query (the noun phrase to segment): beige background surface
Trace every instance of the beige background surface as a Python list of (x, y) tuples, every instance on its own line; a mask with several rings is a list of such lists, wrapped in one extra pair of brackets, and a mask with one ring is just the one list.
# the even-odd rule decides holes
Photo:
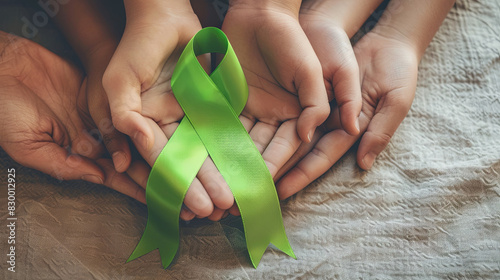
[[(124, 263), (137, 243), (144, 229), (147, 212), (145, 206), (109, 189), (80, 181), (62, 182), (16, 164), (4, 152), (0, 153), (0, 279), (206, 279), (500, 279), (500, 16), (500, 1), (459, 1), (447, 18), (425, 54), (420, 66), (417, 94), (412, 109), (387, 148), (381, 155), (371, 171), (363, 172), (355, 165), (355, 155), (351, 150), (327, 173), (295, 196), (282, 203), (285, 227), (298, 259), (294, 260), (270, 247), (266, 252), (258, 269), (252, 268), (245, 247), (239, 218), (228, 218), (219, 223), (200, 221), (182, 224), (180, 252), (174, 264), (167, 271), (161, 268), (157, 250), (129, 264)], [(6, 270), (7, 239), (6, 220), (7, 170), (15, 166), (17, 174), (17, 271), (14, 275)], [(19, 8), (15, 1), (3, 1), (0, 10), (0, 26), (16, 33), (15, 20), (30, 12)], [(65, 48), (52, 43), (58, 35), (49, 24), (35, 39), (63, 55)]]

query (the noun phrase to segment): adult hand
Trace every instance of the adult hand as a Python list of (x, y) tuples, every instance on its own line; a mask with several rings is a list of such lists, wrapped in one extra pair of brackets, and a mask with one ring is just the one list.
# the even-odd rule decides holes
[(2, 114), (0, 121), (0, 145), (14, 160), (25, 166), (39, 170), (61, 180), (81, 179), (105, 185), (139, 200), (145, 202), (144, 191), (125, 174), (119, 174), (114, 170), (111, 160), (102, 158), (104, 146), (94, 138), (98, 132), (92, 124), (84, 121), (88, 116), (85, 92), (86, 88), (86, 81), (78, 68), (35, 43), (0, 31), (0, 47), (2, 55), (0, 57), (0, 110)]
[(102, 1), (94, 0), (88, 0), (84, 1), (71, 1), (63, 5), (59, 6), (58, 11), (54, 17), (54, 20), (69, 42), (78, 56), (85, 70), (87, 78), (86, 97), (87, 97), (89, 116), (88, 122), (93, 123), (98, 128), (101, 138), (113, 160), (115, 168), (118, 172), (123, 172), (130, 166), (131, 156), (129, 146), (125, 135), (114, 128), (111, 121), (111, 114), (107, 97), (102, 85), (102, 80), (104, 72), (118, 44), (119, 32), (115, 30), (109, 20), (110, 15), (106, 14), (106, 10)]

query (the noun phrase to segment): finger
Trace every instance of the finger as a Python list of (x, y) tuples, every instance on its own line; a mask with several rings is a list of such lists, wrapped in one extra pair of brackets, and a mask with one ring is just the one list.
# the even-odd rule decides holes
[(234, 216), (239, 216), (241, 215), (238, 207), (236, 203), (229, 209), (229, 213)]
[(296, 77), (296, 82), (300, 104), (303, 109), (297, 121), (297, 131), (303, 142), (310, 142), (314, 134), (315, 129), (325, 121), (330, 113), (330, 109), (326, 90), (322, 76), (321, 67), (318, 72), (317, 67), (310, 67), (308, 70), (307, 67), (302, 67), (303, 70)]
[(119, 173), (115, 170), (112, 162), (108, 159), (100, 159), (96, 162), (102, 167), (106, 174), (106, 180), (104, 181), (104, 185), (139, 201), (146, 204), (145, 190), (140, 186), (133, 181), (127, 174), (123, 173)]
[(117, 130), (113, 125), (111, 118), (111, 114), (108, 101), (104, 91), (91, 94), (91, 96), (98, 96), (99, 101), (89, 101), (89, 108), (90, 114), (101, 135), (101, 138), (105, 146), (112, 158), (115, 169), (120, 173), (126, 171), (130, 164), (131, 160), (131, 153), (126, 136)]
[(298, 148), (301, 142), (296, 130), (296, 120), (290, 120), (283, 123), (278, 129), (268, 146), (265, 150), (262, 155), (265, 162), (272, 176), (274, 177), (285, 163), (289, 160)]
[(311, 151), (323, 135), (318, 131), (316, 131), (311, 142), (307, 143), (303, 142), (301, 143), (296, 151), (288, 161), (282, 166), (274, 177), (274, 179), (276, 182), (278, 181), (291, 169), (303, 158)]
[(276, 181), (280, 180), (283, 175), (287, 172), (293, 167), (314, 148), (314, 147), (325, 134), (331, 131), (341, 128), (340, 122), (339, 109), (336, 105), (335, 101), (332, 101), (330, 105), (331, 107), (331, 111), (330, 115), (323, 125), (322, 125), (321, 129), (317, 130), (313, 137), (312, 141), (308, 143), (302, 142), (297, 150), (293, 155), (280, 169), (275, 177)]
[(276, 132), (277, 128), (276, 126), (261, 122), (257, 122), (252, 128), (249, 132), (249, 135), (253, 141), (260, 153), (262, 154), (269, 144), (273, 138)]
[[(116, 50), (103, 76), (103, 85), (109, 100), (113, 123), (118, 130), (128, 135), (145, 150), (149, 150), (154, 143), (153, 132), (142, 115), (141, 92), (150, 88), (159, 76), (165, 62), (177, 46), (179, 36), (170, 36), (167, 41), (157, 36), (160, 27), (153, 24), (151, 28), (146, 29), (142, 28), (145, 23), (136, 17), (128, 20), (124, 33)], [(171, 34), (177, 34), (173, 26), (161, 31)]]
[(242, 115), (240, 115), (239, 118), (240, 121), (246, 130), (247, 132), (251, 131), (251, 130), (255, 124), (255, 120), (249, 118)]
[(394, 91), (387, 94), (379, 101), (376, 112), (369, 124), (367, 129), (360, 142), (357, 154), (357, 161), (359, 166), (363, 169), (367, 170), (371, 168), (377, 156), (385, 149), (396, 130), (406, 116), (411, 106), (415, 93), (415, 89), (411, 87)]
[[(198, 216), (202, 217), (206, 217), (212, 213), (213, 209), (213, 204), (209, 196), (200, 182), (196, 177), (187, 190), (184, 202), (189, 209)], [(147, 122), (153, 129), (155, 140), (151, 149), (147, 151), (141, 147), (136, 145), (139, 152), (150, 166), (152, 166), (168, 141), (167, 136), (171, 136), (175, 130), (177, 124), (168, 125), (161, 128), (151, 119), (147, 119)]]
[(180, 218), (185, 221), (189, 221), (195, 218), (196, 216), (196, 214), (195, 214), (186, 207), (184, 205), (180, 213)]
[(306, 30), (309, 36), (323, 68), (323, 73), (328, 94), (333, 92), (337, 103), (340, 109), (342, 120), (342, 126), (350, 135), (357, 135), (359, 132), (359, 124), (357, 119), (360, 113), (362, 104), (360, 80), (359, 79), (359, 67), (350, 41), (344, 30), (332, 28), (327, 31), (321, 30), (322, 34), (318, 34), (318, 30), (314, 28)]
[(332, 85), (334, 89), (334, 92), (337, 105), (339, 107), (342, 126), (345, 131), (351, 135), (356, 135), (360, 133), (360, 130), (358, 117), (361, 111), (362, 104), (361, 89), (359, 78), (359, 68), (353, 52), (351, 55), (346, 58), (346, 62), (337, 70), (332, 78)]
[(219, 209), (220, 208), (215, 208), (213, 212), (209, 217), (208, 215), (208, 219), (212, 221), (217, 221), (221, 220), (226, 211), (227, 210)]
[[(280, 170), (277, 177), (280, 181), (276, 184), (279, 195), (281, 191), (280, 198), (284, 199), (297, 192), (305, 187), (333, 165), (338, 159), (332, 158), (331, 161), (326, 157), (332, 157), (332, 152), (336, 151), (340, 153), (336, 157), (340, 158), (343, 153), (342, 146), (347, 152), (353, 140), (346, 134), (342, 134), (339, 111), (338, 107), (332, 102), (332, 111), (329, 117), (323, 126), (324, 132), (317, 130), (311, 143), (302, 143), (297, 151), (290, 159)], [(364, 128), (366, 128), (368, 121), (368, 116), (362, 115), (361, 119), (363, 120)], [(335, 133), (346, 138), (344, 139), (336, 139)]]
[(146, 189), (147, 183), (151, 169), (151, 168), (147, 163), (142, 160), (137, 160), (133, 162), (132, 162), (130, 166), (126, 171), (130, 178), (134, 181), (140, 186), (144, 189)]
[[(310, 142), (317, 126), (324, 122), (329, 114), (329, 105), (320, 62), (314, 51), (314, 50), (298, 21), (294, 19), (290, 19), (290, 21), (285, 20), (271, 28), (260, 28), (256, 34), (259, 47), (265, 59), (267, 65), (274, 77), (285, 89), (292, 93), (297, 93), (302, 111), (299, 116), (297, 124), (297, 131), (303, 142)], [(287, 32), (272, 32), (283, 27), (286, 28)], [(289, 48), (282, 48), (283, 45), (288, 46), (294, 46), (293, 50)], [(301, 56), (296, 56), (298, 52)], [(279, 41), (279, 45), (275, 44)]]
[(127, 73), (119, 73), (115, 74), (115, 69), (111, 68), (106, 70), (103, 80), (103, 84), (109, 99), (111, 115), (113, 124), (116, 129), (132, 138), (136, 144), (145, 150), (149, 150), (152, 146), (154, 142), (154, 138), (152, 129), (148, 124), (146, 120), (141, 114), (142, 108), (140, 95), (141, 89), (140, 82), (134, 77), (127, 77)]
[(357, 137), (348, 134), (343, 130), (339, 129), (333, 131), (322, 137), (312, 150), (294, 167), (280, 179), (276, 186), (278, 195), (280, 199), (285, 199), (299, 191), (305, 187), (324, 173), (333, 166), (333, 165), (356, 141)]
[(36, 160), (21, 160), (19, 163), (26, 166), (40, 171), (50, 175), (60, 180), (77, 180), (82, 179), (93, 183), (102, 184), (104, 181), (105, 175), (102, 169), (93, 161), (87, 158), (77, 155), (69, 153), (67, 150), (52, 142), (46, 142), (34, 150), (30, 155), (30, 159), (38, 159)]
[(210, 157), (207, 157), (200, 169), (197, 176), (200, 182), (203, 186), (210, 197), (212, 201), (216, 207), (223, 210), (228, 209), (232, 206), (234, 202), (234, 198), (232, 193), (228, 185), (222, 176), (213, 162)]

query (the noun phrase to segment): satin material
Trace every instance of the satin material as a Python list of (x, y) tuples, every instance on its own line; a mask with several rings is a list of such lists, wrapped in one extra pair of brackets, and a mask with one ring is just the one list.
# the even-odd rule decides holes
[[(132, 260), (159, 247), (163, 267), (167, 267), (173, 260), (179, 245), (179, 216), (186, 191), (206, 158), (208, 153), (229, 186), (241, 213), (249, 255), (253, 266), (257, 265), (270, 242), (290, 256), (296, 258), (285, 234), (279, 202), (272, 177), (261, 155), (238, 118), (246, 103), (248, 96), (248, 89), (242, 69), (226, 36), (220, 29), (208, 27), (198, 32), (187, 45), (180, 57), (173, 74), (171, 84), (175, 96), (186, 115), (154, 164), (147, 184), (146, 197), (148, 208), (148, 220), (144, 234), (128, 261)], [(209, 77), (198, 61), (196, 57), (206, 53), (221, 53), (225, 56)]]

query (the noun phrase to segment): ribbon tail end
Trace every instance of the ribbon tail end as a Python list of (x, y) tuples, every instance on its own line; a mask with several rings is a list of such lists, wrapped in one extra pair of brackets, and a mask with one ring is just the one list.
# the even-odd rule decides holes
[(152, 251), (158, 248), (158, 246), (154, 245), (155, 244), (151, 242), (147, 242), (149, 241), (147, 237), (145, 237), (145, 233), (142, 238), (140, 240), (136, 247), (126, 262), (127, 263), (135, 259), (147, 254)]
[(254, 268), (257, 268), (260, 262), (263, 255), (267, 248), (267, 243), (266, 245), (258, 246), (253, 247), (252, 249), (248, 248), (250, 250), (248, 250), (251, 262)]
[(177, 248), (175, 249), (168, 250), (168, 248), (164, 248), (160, 247), (159, 250), (160, 255), (163, 268), (166, 269), (169, 267), (175, 257), (175, 256), (177, 252)]
[(297, 259), (290, 244), (285, 234), (285, 236), (270, 242), (280, 250), (289, 256), (295, 259)]

